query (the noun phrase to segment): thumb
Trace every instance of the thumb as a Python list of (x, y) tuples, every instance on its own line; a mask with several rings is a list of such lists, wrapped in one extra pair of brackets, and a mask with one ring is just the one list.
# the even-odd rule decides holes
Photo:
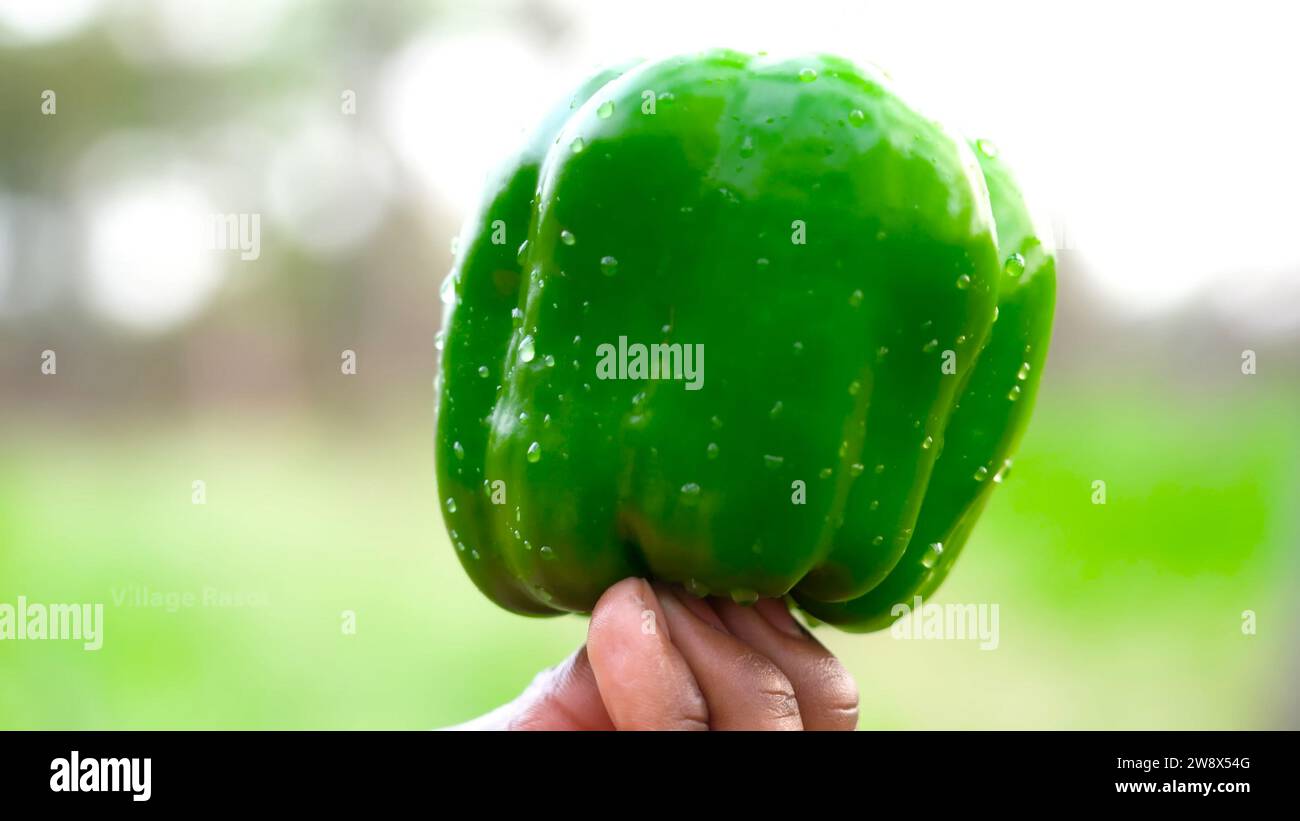
[(684, 656), (672, 643), (667, 620), (653, 589), (644, 579), (628, 578), (614, 585), (602, 595), (592, 613), (587, 646), (592, 671), (609, 719), (617, 729), (707, 729), (709, 712), (699, 686)]
[(560, 664), (539, 674), (522, 694), (512, 702), (455, 729), (568, 730), (657, 729), (708, 729), (708, 712), (704, 699), (686, 660), (670, 641), (667, 621), (651, 586), (642, 579), (628, 578), (614, 585), (604, 593), (592, 611), (587, 644)]

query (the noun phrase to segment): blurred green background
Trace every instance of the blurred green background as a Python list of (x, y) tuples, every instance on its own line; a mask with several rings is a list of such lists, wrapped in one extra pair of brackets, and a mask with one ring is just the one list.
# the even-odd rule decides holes
[[(0, 2), (0, 602), (104, 602), (105, 646), (88, 653), (76, 642), (0, 641), (0, 728), (427, 728), (464, 721), (504, 702), (583, 641), (583, 618), (526, 619), (497, 610), (463, 576), (441, 525), (433, 483), (432, 438), (438, 287), (451, 262), (451, 240), (488, 162), (571, 75), (610, 53), (643, 53), (668, 35), (631, 29), (584, 2), (386, 3), (364, 10), (347, 2)], [(1063, 239), (1058, 325), (1037, 412), (1015, 464), (938, 599), (1000, 605), (1000, 647), (818, 632), (853, 672), (862, 690), (861, 728), (1263, 728), (1300, 726), (1294, 683), (1300, 670), (1300, 424), (1300, 310), (1295, 299), (1296, 250), (1218, 257), (1198, 233), (1152, 236), (1124, 225), (1077, 230), (1097, 208), (1068, 181), (1109, 172), (1101, 158), (1073, 157), (1055, 187), (1056, 149), (1030, 154), (1029, 171), (1055, 191), (1053, 218)], [(261, 255), (252, 261), (190, 240), (186, 220), (215, 212), (261, 215)], [(960, 97), (1027, 145), (1036, 132), (1009, 115), (1005, 93)], [(912, 43), (911, 68), (941, 60), (913, 28), (893, 19), (877, 43)], [(811, 4), (808, 36), (843, 27), (829, 5)], [(1092, 98), (1068, 99), (1071, 74), (1059, 75), (1056, 111), (1079, 112)], [(195, 596), (193, 607), (141, 606), (148, 594)], [(778, 40), (781, 7), (752, 10)], [(706, 18), (698, 28), (724, 43), (725, 19)], [(340, 373), (341, 351), (357, 351), (357, 374)], [(40, 372), (44, 351), (57, 352), (57, 374)], [(1241, 373), (1245, 349), (1257, 354), (1258, 374)], [(57, 113), (42, 113), (43, 91), (56, 91)], [(205, 482), (207, 504), (192, 504), (193, 481)], [(1170, 270), (1147, 263), (1163, 242)], [(1296, 174), (1294, 160), (1282, 160), (1272, 179)], [(1243, 611), (1256, 613), (1257, 632), (1242, 633)], [(355, 635), (342, 630), (344, 610), (356, 613)], [(1093, 503), (1095, 481), (1106, 482), (1106, 504)]]

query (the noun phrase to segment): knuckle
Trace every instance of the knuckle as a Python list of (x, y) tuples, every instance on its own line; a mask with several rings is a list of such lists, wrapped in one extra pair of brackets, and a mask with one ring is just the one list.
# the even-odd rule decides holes
[(751, 655), (744, 660), (749, 674), (756, 683), (755, 691), (760, 702), (761, 708), (768, 718), (779, 722), (800, 721), (800, 711), (793, 684), (787, 676), (774, 664), (763, 656)]
[(828, 656), (817, 663), (816, 677), (822, 709), (825, 713), (830, 724), (837, 728), (853, 729), (857, 725), (860, 696), (856, 683), (851, 675), (839, 660), (832, 656)]

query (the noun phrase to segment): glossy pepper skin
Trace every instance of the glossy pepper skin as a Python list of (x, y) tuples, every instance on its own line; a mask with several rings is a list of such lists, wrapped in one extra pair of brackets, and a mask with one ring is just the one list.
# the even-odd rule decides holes
[[(651, 576), (743, 602), (787, 595), (819, 620), (855, 631), (887, 626), (893, 606), (929, 594), (947, 573), (995, 484), (1001, 479), (1032, 408), (1050, 333), (1055, 277), (1051, 243), (1031, 217), (1012, 178), (987, 143), (971, 146), (908, 106), (881, 75), (832, 56), (781, 59), (718, 51), (612, 69), (591, 79), (551, 114), (496, 181), (461, 235), (461, 254), (442, 292), (445, 303), (436, 456), (442, 513), (465, 570), (484, 593), (507, 610), (536, 615), (589, 611), (605, 588), (628, 575)], [(683, 379), (601, 379), (599, 345), (616, 345), (700, 344), (704, 363), (698, 391)]]

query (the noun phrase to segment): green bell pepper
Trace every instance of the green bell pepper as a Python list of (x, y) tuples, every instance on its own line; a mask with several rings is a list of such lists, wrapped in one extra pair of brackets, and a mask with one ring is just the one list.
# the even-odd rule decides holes
[(741, 602), (787, 595), (819, 620), (851, 630), (875, 630), (892, 622), (894, 605), (931, 592), (947, 574), (1026, 426), (1047, 351), (1055, 289), (1053, 249), (990, 144), (967, 144), (905, 103), (879, 73), (827, 55), (790, 60), (715, 51), (615, 69), (588, 80), (550, 116), (496, 180), (462, 233), (457, 263), (445, 284), (436, 454), (439, 494), (452, 542), (471, 580), (495, 603), (521, 614), (587, 613), (610, 584), (634, 574), (680, 583), (696, 594), (728, 595)]

